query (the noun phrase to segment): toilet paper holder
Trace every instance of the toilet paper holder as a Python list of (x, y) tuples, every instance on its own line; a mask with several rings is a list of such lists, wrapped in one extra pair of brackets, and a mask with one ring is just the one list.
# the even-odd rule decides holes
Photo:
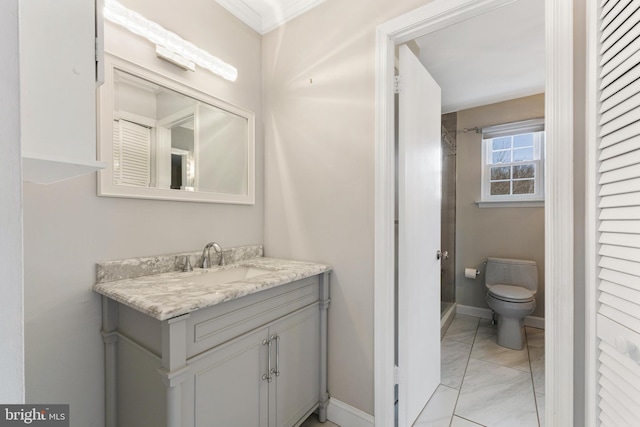
[(479, 266), (479, 268), (465, 268), (465, 277), (474, 280), (481, 274), (481, 270), (480, 269), (484, 266), (486, 266), (486, 261)]
[(476, 278), (480, 273), (481, 272), (477, 269), (473, 268), (465, 268), (465, 277), (469, 279), (475, 280)]

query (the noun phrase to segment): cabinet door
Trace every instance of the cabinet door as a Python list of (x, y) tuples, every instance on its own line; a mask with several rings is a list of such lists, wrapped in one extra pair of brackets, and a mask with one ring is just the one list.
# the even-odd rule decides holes
[(96, 25), (95, 5), (93, 0), (20, 0), (20, 22), (21, 132), (23, 163), (23, 179), (30, 182), (49, 183), (96, 170), (105, 166), (96, 160)]
[(205, 356), (189, 364), (194, 373), (186, 387), (193, 387), (194, 399), (194, 423), (196, 427), (232, 426), (255, 427), (266, 427), (268, 423), (268, 382), (261, 377), (267, 373), (268, 345), (262, 343), (268, 338), (268, 328), (263, 328), (241, 336), (226, 344), (220, 346)]
[(270, 426), (289, 427), (296, 424), (311, 409), (318, 403), (320, 395), (319, 389), (320, 373), (320, 315), (319, 306), (315, 304), (275, 323), (269, 328), (270, 336), (276, 335), (278, 338), (272, 346), (272, 364), (278, 372), (273, 374), (275, 380), (271, 383), (270, 398)]

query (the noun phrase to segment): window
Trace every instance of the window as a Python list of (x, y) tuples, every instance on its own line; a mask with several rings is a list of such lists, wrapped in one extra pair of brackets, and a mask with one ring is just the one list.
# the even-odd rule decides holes
[(544, 124), (542, 120), (530, 120), (530, 121), (507, 124), (483, 129), (482, 194), (482, 202), (505, 202), (544, 201)]

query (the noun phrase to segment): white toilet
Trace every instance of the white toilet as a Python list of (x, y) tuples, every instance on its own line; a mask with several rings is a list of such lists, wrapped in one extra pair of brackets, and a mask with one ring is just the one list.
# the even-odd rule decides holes
[(538, 286), (537, 266), (535, 261), (500, 258), (488, 258), (485, 276), (485, 283), (488, 290), (486, 300), (489, 306), (497, 315), (497, 343), (504, 347), (519, 350), (523, 348), (525, 340), (524, 336), (523, 319), (534, 311), (536, 305), (535, 296)]

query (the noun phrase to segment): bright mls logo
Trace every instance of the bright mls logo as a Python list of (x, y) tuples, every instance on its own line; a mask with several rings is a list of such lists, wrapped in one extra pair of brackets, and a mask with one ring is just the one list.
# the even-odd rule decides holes
[(69, 404), (39, 405), (26, 405), (0, 405), (0, 427), (21, 426), (29, 425), (41, 427), (69, 427)]

